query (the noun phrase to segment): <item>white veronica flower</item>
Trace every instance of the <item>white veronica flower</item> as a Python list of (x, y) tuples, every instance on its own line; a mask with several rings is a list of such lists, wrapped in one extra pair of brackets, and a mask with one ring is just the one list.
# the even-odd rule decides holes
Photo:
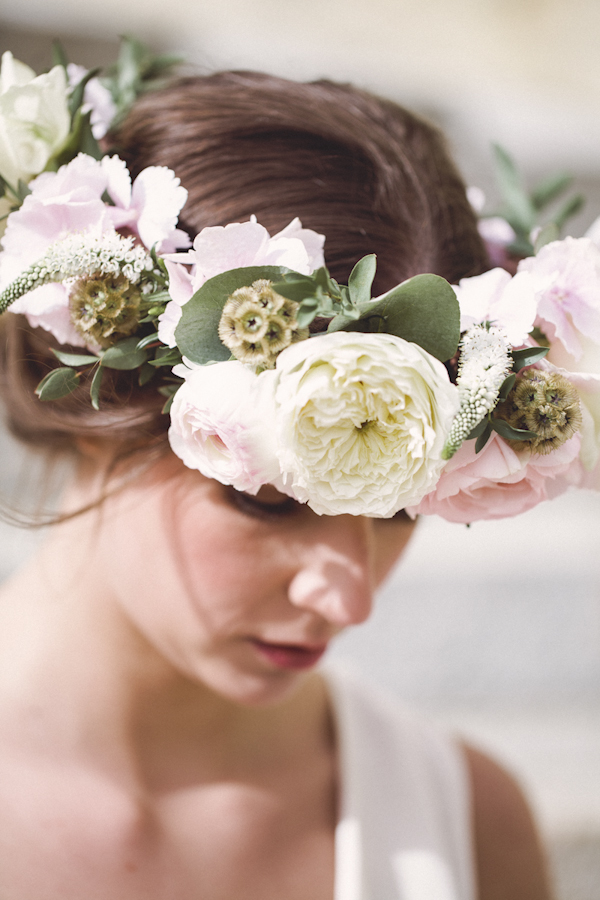
[(444, 457), (449, 460), (474, 428), (495, 407), (501, 386), (512, 368), (511, 347), (505, 333), (500, 328), (475, 325), (465, 333), (460, 344), (460, 357), (457, 381), (460, 400), (460, 409), (455, 418), (443, 451)]

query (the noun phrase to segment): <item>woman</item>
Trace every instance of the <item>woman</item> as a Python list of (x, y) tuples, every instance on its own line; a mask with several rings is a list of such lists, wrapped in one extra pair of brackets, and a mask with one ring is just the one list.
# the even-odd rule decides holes
[[(55, 403), (39, 403), (32, 390), (53, 364), (49, 334), (9, 315), (5, 320), (4, 382), (9, 424), (18, 437), (47, 452), (76, 458), (76, 478), (64, 497), (61, 516), (38, 555), (3, 588), (0, 610), (0, 772), (0, 895), (7, 900), (78, 900), (98, 897), (227, 900), (318, 898), (534, 900), (550, 897), (537, 840), (526, 804), (512, 779), (484, 755), (439, 735), (407, 713), (381, 711), (378, 700), (315, 667), (329, 644), (341, 630), (368, 618), (374, 593), (400, 556), (414, 528), (408, 516), (323, 515), (267, 482), (258, 490), (238, 490), (185, 465), (168, 447), (162, 397), (151, 382), (140, 387), (130, 371), (106, 371), (95, 413), (77, 391)], [(169, 166), (190, 193), (179, 223), (193, 237), (204, 228), (246, 222), (252, 214), (273, 236), (299, 215), (304, 228), (326, 235), (325, 256), (332, 277), (345, 284), (359, 258), (377, 253), (377, 294), (420, 273), (436, 273), (452, 282), (484, 272), (488, 264), (464, 190), (437, 132), (397, 106), (344, 86), (324, 82), (306, 85), (254, 74), (228, 73), (179, 81), (140, 99), (111, 141), (136, 177), (149, 166)]]

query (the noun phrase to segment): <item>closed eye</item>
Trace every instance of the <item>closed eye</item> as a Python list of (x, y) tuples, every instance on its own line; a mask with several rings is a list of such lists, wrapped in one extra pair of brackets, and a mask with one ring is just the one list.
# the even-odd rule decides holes
[(230, 488), (230, 497), (232, 502), (240, 511), (249, 516), (260, 519), (269, 520), (294, 515), (301, 511), (304, 506), (292, 498), (280, 492), (271, 485), (265, 485), (254, 495)]

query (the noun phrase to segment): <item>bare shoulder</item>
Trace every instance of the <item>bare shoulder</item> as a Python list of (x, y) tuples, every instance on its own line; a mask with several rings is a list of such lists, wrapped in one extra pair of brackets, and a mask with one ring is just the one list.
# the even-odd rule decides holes
[(479, 900), (551, 900), (552, 896), (546, 865), (538, 834), (528, 805), (518, 784), (503, 768), (483, 753), (468, 745), (464, 745), (472, 787), (474, 826), (479, 889)]

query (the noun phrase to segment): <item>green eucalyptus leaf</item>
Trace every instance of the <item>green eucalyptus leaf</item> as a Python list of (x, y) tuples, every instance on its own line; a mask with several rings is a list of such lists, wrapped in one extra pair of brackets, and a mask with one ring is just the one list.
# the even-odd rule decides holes
[(581, 194), (577, 194), (567, 200), (554, 217), (554, 220), (560, 232), (569, 218), (577, 214), (582, 208), (585, 202), (585, 198)]
[(524, 188), (520, 174), (512, 158), (504, 148), (497, 144), (492, 144), (495, 158), (497, 180), (506, 205), (506, 211), (505, 216), (513, 228), (518, 232), (528, 234), (535, 225), (536, 211), (532, 202)]
[(162, 395), (166, 397), (172, 397), (178, 390), (181, 385), (181, 381), (176, 383), (174, 382), (162, 385), (158, 388), (158, 392)]
[(543, 226), (540, 230), (535, 240), (534, 247), (534, 253), (537, 254), (543, 246), (559, 239), (560, 235), (560, 230), (558, 226), (555, 222), (550, 222)]
[(103, 155), (98, 143), (93, 135), (90, 122), (91, 112), (83, 113), (80, 107), (74, 114), (72, 127), (67, 141), (59, 153), (52, 161), (52, 166), (57, 169), (62, 165), (71, 161), (80, 151), (97, 159), (101, 159)]
[(100, 362), (101, 366), (118, 370), (132, 370), (140, 366), (147, 361), (148, 355), (147, 351), (138, 349), (138, 337), (132, 337), (121, 341), (106, 350), (103, 354)]
[(90, 365), (97, 363), (100, 361), (98, 356), (87, 354), (72, 354), (61, 351), (51, 347), (51, 350), (56, 357), (67, 366), (76, 367)]
[(354, 267), (350, 275), (348, 285), (351, 301), (357, 305), (369, 302), (371, 298), (371, 288), (375, 276), (377, 260), (375, 254), (371, 254), (362, 258)]
[(142, 350), (151, 344), (158, 340), (158, 332), (154, 332), (141, 339), (137, 342), (137, 349)]
[(313, 280), (308, 278), (273, 283), (272, 287), (275, 292), (288, 299), (298, 302), (302, 302), (316, 297), (317, 286)]
[(17, 184), (16, 195), (19, 201), (23, 202), (27, 196), (31, 194), (32, 192), (28, 185), (23, 180), (19, 179)]
[(489, 426), (489, 420), (485, 416), (472, 430), (467, 437), (466, 440), (470, 440), (475, 439), (482, 435)]
[(149, 382), (154, 376), (155, 372), (155, 368), (148, 363), (144, 363), (140, 368), (138, 375), (138, 382), (139, 386), (143, 386)]
[(103, 152), (96, 138), (94, 137), (91, 124), (91, 111), (81, 115), (81, 122), (79, 130), (79, 143), (78, 152), (81, 152), (97, 160), (103, 159)]
[(531, 200), (536, 210), (541, 210), (563, 193), (568, 188), (572, 181), (572, 176), (566, 173), (562, 172), (550, 176), (542, 180), (531, 192)]
[(319, 310), (319, 303), (317, 298), (308, 298), (302, 302), (296, 314), (296, 318), (299, 329), (307, 328), (312, 322), (316, 316)]
[(59, 399), (70, 394), (78, 387), (80, 375), (74, 369), (66, 367), (60, 367), (49, 372), (36, 387), (35, 392), (41, 401), (49, 401)]
[(90, 386), (90, 396), (92, 405), (95, 410), (99, 410), (100, 406), (100, 393), (101, 385), (105, 370), (99, 365), (92, 379)]
[(175, 348), (167, 348), (165, 352), (157, 353), (156, 358), (148, 360), (148, 365), (155, 368), (168, 366), (172, 368), (174, 366), (182, 362), (182, 358), (179, 350), (176, 346)]
[(174, 395), (168, 397), (166, 401), (161, 410), (162, 415), (163, 414), (167, 414), (169, 413), (173, 403), (174, 397)]
[(224, 306), (231, 294), (240, 287), (248, 286), (258, 279), (264, 279), (280, 283), (282, 278), (289, 270), (278, 266), (254, 266), (235, 269), (213, 277), (207, 281), (182, 308), (182, 315), (175, 332), (177, 345), (182, 354), (194, 362), (200, 364), (229, 360), (232, 352), (219, 340), (218, 327)]
[(526, 429), (519, 429), (512, 427), (509, 423), (502, 419), (498, 418), (493, 418), (491, 421), (492, 428), (503, 438), (509, 440), (526, 440), (535, 438), (538, 435)]
[(327, 332), (334, 332), (342, 330), (352, 330), (348, 327), (357, 322), (360, 317), (360, 314), (357, 310), (357, 315), (353, 316), (342, 314), (337, 315), (330, 320), (327, 330)]
[(492, 426), (490, 422), (486, 419), (485, 420), (486, 426), (480, 434), (477, 439), (475, 447), (475, 453), (478, 454), (484, 448), (492, 434)]
[(517, 373), (523, 368), (533, 364), (546, 356), (549, 351), (548, 347), (530, 347), (512, 351), (511, 354), (513, 361), (513, 371)]
[[(509, 254), (521, 258), (523, 258), (534, 255), (534, 247), (528, 237), (523, 236), (519, 236), (516, 240), (510, 243), (506, 248)], [(507, 219), (516, 232), (519, 228), (514, 221), (509, 221), (507, 216)]]
[(85, 88), (90, 80), (95, 77), (101, 72), (100, 68), (96, 68), (88, 71), (73, 89), (69, 102), (69, 111), (71, 115), (72, 124), (76, 113), (83, 104)]
[[(359, 320), (340, 326), (345, 330), (393, 334), (406, 340), (417, 344), (439, 360), (446, 361), (456, 354), (460, 333), (460, 317), (458, 300), (452, 288), (444, 278), (432, 274), (420, 274), (394, 288), (378, 300), (361, 305), (361, 316)], [(331, 331), (340, 329), (332, 323)]]
[(512, 373), (506, 377), (501, 386), (499, 391), (498, 398), (498, 402), (502, 402), (507, 398), (515, 383), (516, 379), (516, 375)]
[(69, 61), (66, 52), (61, 42), (57, 39), (52, 42), (51, 51), (51, 59), (53, 67), (59, 65), (63, 67), (66, 71)]

